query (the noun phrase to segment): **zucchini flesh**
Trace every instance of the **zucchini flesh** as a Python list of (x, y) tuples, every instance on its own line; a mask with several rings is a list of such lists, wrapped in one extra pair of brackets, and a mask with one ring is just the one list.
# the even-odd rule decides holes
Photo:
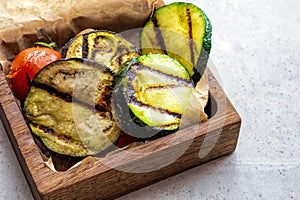
[(204, 12), (194, 4), (181, 2), (177, 2), (163, 6), (155, 11), (152, 17), (150, 17), (142, 31), (140, 41), (142, 54), (156, 53), (168, 55), (176, 59), (185, 66), (195, 83), (199, 81), (205, 70), (211, 47), (211, 39), (212, 29), (210, 21)]
[(84, 58), (94, 60), (104, 64), (109, 67), (112, 71), (117, 72), (119, 71), (122, 64), (126, 62), (139, 55), (135, 45), (125, 39), (120, 35), (114, 32), (106, 31), (93, 30), (76, 36), (72, 39), (63, 47), (62, 54), (64, 58)]
[[(120, 78), (114, 90), (113, 107), (114, 107), (116, 116), (123, 116), (118, 118), (117, 122), (124, 132), (140, 138), (149, 138), (153, 137), (161, 131), (169, 132), (179, 129), (181, 115), (185, 111), (193, 91), (193, 83), (185, 67), (176, 60), (166, 55), (156, 54), (150, 54), (148, 55), (143, 55), (127, 64), (118, 75)], [(139, 127), (147, 127), (144, 129)]]
[(113, 119), (111, 112), (111, 94), (113, 86), (113, 73), (106, 67), (98, 63), (81, 59), (68, 59), (54, 62), (42, 69), (35, 77), (32, 82), (32, 85), (23, 105), (23, 112), (33, 134), (39, 137), (48, 149), (60, 154), (82, 157), (80, 156), (94, 155), (109, 147), (116, 141), (120, 134), (120, 130)]

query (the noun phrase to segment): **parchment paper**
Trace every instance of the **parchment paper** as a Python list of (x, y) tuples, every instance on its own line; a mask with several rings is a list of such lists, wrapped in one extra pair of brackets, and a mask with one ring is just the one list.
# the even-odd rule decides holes
[(162, 4), (162, 0), (91, 0), (87, 1), (77, 0), (42, 0), (38, 1), (34, 0), (10, 0), (1, 2), (0, 11), (0, 60), (4, 68), (8, 64), (7, 61), (11, 61), (20, 50), (33, 45), (33, 43), (39, 40), (43, 40), (42, 35), (37, 31), (42, 29), (57, 43), (58, 47), (62, 46), (73, 36), (80, 31), (86, 28), (90, 28), (108, 30), (119, 32), (137, 27), (142, 27), (146, 20), (156, 7)]

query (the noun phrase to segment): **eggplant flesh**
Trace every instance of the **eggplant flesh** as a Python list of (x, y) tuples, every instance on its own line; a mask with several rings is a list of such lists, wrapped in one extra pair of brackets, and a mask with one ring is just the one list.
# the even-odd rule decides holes
[(180, 125), (180, 119), (182, 114), (185, 110), (189, 102), (194, 86), (187, 70), (176, 60), (166, 55), (156, 54), (151, 54), (147, 55), (143, 55), (123, 67), (125, 67), (119, 75), (121, 77), (114, 90), (113, 107), (117, 116), (123, 116), (118, 118), (117, 122), (124, 132), (128, 133), (136, 137), (143, 138), (150, 138), (162, 131), (171, 132), (177, 130)]
[(78, 35), (73, 38), (63, 47), (62, 54), (64, 58), (83, 58), (97, 61), (109, 67), (112, 71), (117, 72), (121, 69), (121, 65), (135, 57), (139, 56), (139, 53), (137, 49), (134, 44), (130, 42), (125, 39), (119, 34), (112, 32), (108, 31), (92, 30)]
[(210, 21), (204, 12), (194, 4), (181, 2), (176, 2), (157, 9), (147, 22), (142, 31), (140, 39), (142, 54), (156, 53), (168, 55), (176, 59), (185, 66), (195, 83), (199, 81), (205, 71), (211, 48), (211, 41), (212, 29)]
[(113, 86), (113, 73), (106, 67), (98, 63), (81, 59), (69, 59), (54, 62), (45, 67), (37, 74), (33, 80), (32, 85), (23, 105), (23, 112), (26, 119), (33, 134), (39, 137), (47, 148), (57, 153), (67, 155), (78, 157), (97, 154), (110, 146), (116, 141), (120, 134), (120, 130), (112, 117), (111, 108), (111, 94)]

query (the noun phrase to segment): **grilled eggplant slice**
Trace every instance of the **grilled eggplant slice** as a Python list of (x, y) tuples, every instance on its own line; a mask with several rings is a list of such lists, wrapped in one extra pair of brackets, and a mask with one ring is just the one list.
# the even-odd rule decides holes
[(45, 67), (37, 74), (33, 80), (32, 85), (23, 105), (24, 116), (28, 122), (33, 134), (39, 137), (48, 148), (56, 153), (78, 157), (90, 155), (94, 155), (109, 147), (116, 141), (120, 134), (120, 130), (112, 117), (111, 108), (111, 95), (113, 88), (113, 74), (109, 68), (94, 61), (73, 58), (54, 62)]
[[(116, 121), (125, 133), (132, 135), (139, 138), (150, 138), (162, 132), (163, 134), (177, 130), (179, 128), (181, 116), (188, 104), (194, 86), (187, 70), (176, 60), (166, 55), (158, 54), (151, 54), (147, 55), (143, 55), (126, 64), (120, 73), (118, 74), (119, 78), (113, 93), (113, 105)], [(121, 118), (117, 116), (122, 116)]]
[(72, 39), (63, 47), (62, 54), (64, 58), (84, 58), (94, 60), (104, 64), (108, 67), (115, 72), (119, 71), (122, 64), (130, 60), (135, 57), (139, 56), (137, 48), (130, 42), (125, 39), (119, 34), (113, 32), (107, 31), (93, 30), (76, 36)]
[(181, 2), (176, 2), (165, 6), (164, 6), (156, 10), (152, 17), (150, 17), (142, 31), (140, 40), (141, 44), (141, 50), (143, 54), (155, 53), (166, 54), (180, 61), (187, 69), (194, 82), (197, 83), (205, 71), (211, 47), (211, 41), (212, 29), (210, 21), (204, 12), (194, 4)]

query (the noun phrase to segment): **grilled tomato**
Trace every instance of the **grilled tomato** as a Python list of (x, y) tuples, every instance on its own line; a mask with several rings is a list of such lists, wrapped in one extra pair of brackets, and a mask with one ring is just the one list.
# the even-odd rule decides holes
[(22, 101), (24, 100), (26, 95), (29, 90), (30, 83), (37, 72), (45, 66), (50, 63), (57, 60), (61, 59), (61, 53), (53, 49), (51, 45), (49, 46), (36, 46), (24, 49), (17, 55), (13, 61), (11, 66), (10, 71), (7, 77), (10, 79), (12, 89), (14, 93), (15, 97)]

